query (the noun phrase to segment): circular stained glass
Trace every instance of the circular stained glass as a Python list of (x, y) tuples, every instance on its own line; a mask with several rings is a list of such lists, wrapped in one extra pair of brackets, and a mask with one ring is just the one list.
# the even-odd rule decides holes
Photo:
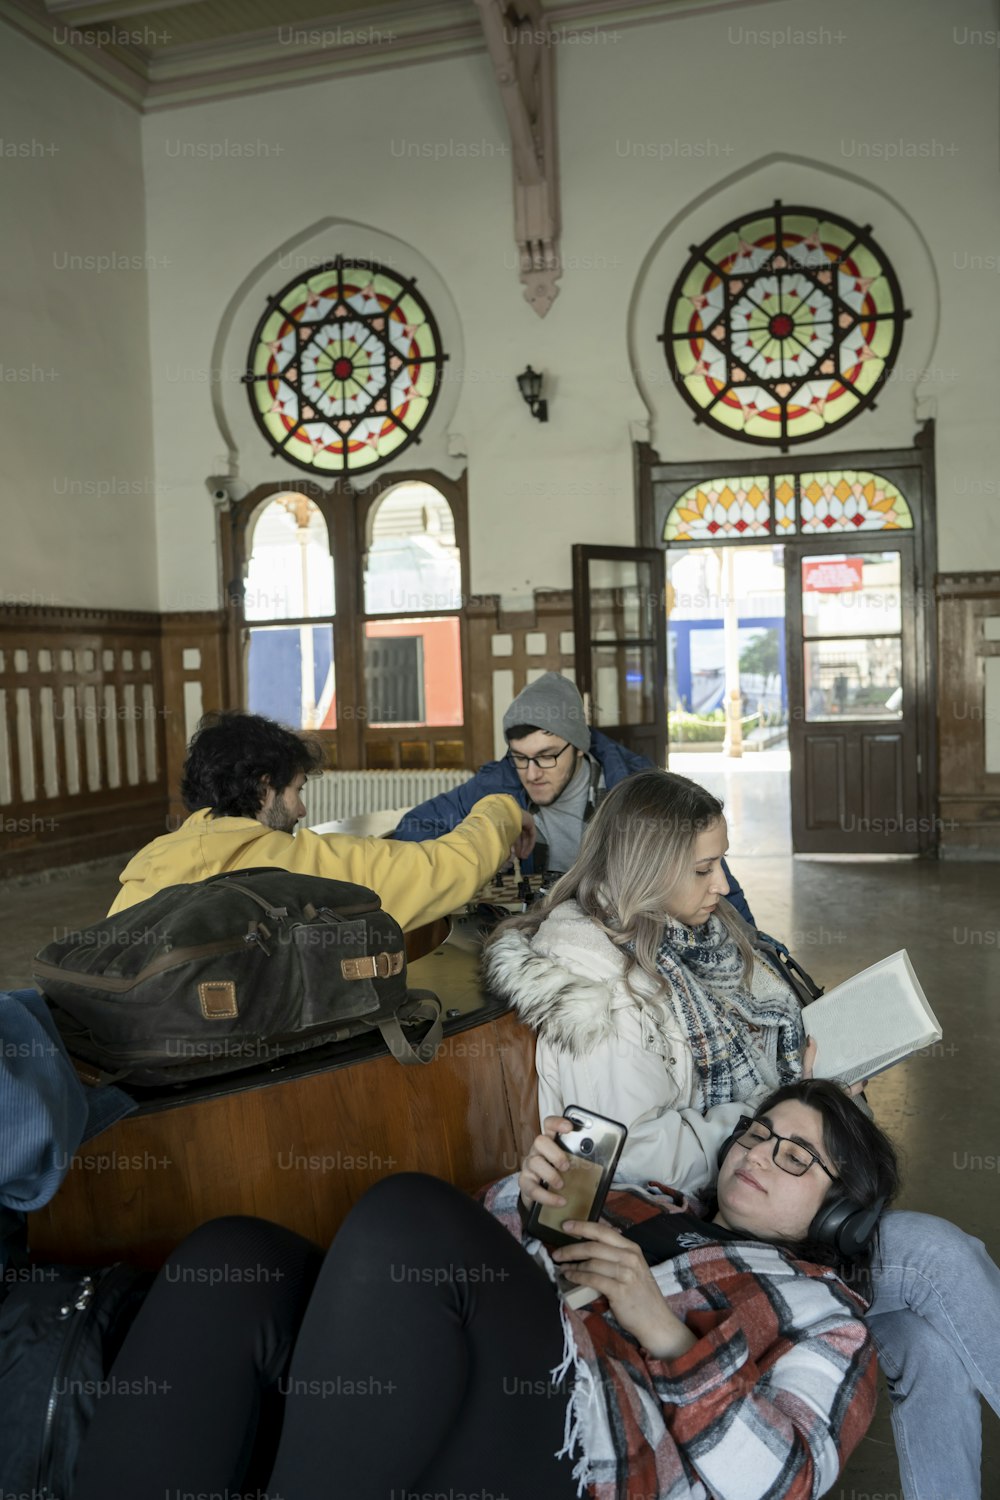
[(776, 203), (773, 208), (733, 222), (692, 251), (670, 297), (661, 338), (673, 379), (697, 417), (731, 437), (783, 448), (819, 436), (871, 407), (898, 354), (905, 313), (895, 272), (870, 233), (833, 214)]
[(252, 339), (246, 383), (255, 421), (276, 454), (308, 472), (357, 472), (374, 468), (397, 456), (418, 434), (434, 408), (445, 358), (434, 316), (414, 284), (371, 262), (338, 259), (288, 283), (268, 304)]

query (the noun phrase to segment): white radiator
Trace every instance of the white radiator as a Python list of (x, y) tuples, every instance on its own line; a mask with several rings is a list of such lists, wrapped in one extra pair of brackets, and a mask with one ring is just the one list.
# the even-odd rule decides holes
[(310, 825), (393, 808), (410, 808), (442, 792), (451, 790), (469, 780), (473, 773), (467, 770), (375, 770), (371, 771), (327, 771), (320, 777), (310, 779), (304, 791)]

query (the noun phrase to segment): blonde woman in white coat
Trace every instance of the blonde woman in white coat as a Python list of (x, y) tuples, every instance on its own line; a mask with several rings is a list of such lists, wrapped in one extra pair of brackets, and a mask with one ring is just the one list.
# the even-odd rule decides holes
[(618, 1175), (634, 1182), (658, 1177), (694, 1191), (712, 1178), (716, 1152), (747, 1105), (753, 1107), (776, 1088), (799, 1077), (804, 1036), (797, 999), (785, 980), (752, 946), (752, 931), (729, 905), (723, 859), (729, 841), (720, 803), (702, 788), (682, 777), (649, 771), (630, 778), (607, 797), (586, 832), (579, 860), (540, 906), (500, 927), (488, 947), (486, 966), (491, 988), (505, 995), (538, 1035), (536, 1054), (541, 1119), (576, 1101), (626, 1124), (630, 1132)]
[[(753, 933), (729, 906), (722, 860), (729, 843), (721, 802), (686, 778), (651, 770), (613, 787), (588, 826), (577, 862), (539, 906), (499, 927), (486, 950), (487, 980), (535, 1031), (540, 1116), (560, 1115), (574, 1102), (621, 1121), (630, 1129), (618, 1176), (629, 1181), (658, 1180), (697, 1194), (714, 1180), (718, 1148), (737, 1120), (778, 1085), (812, 1070), (796, 997), (768, 960), (753, 950)], [(869, 1323), (893, 1397), (892, 1416), (905, 1500), (980, 1500), (981, 1394), (1000, 1412), (1000, 1273), (981, 1244), (942, 1219), (907, 1211), (883, 1215)]]

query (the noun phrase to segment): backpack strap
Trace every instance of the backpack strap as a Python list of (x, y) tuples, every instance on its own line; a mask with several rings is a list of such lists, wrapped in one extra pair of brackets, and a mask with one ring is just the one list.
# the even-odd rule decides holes
[(404, 1019), (407, 1023), (420, 1018), (421, 1014), (431, 1022), (421, 1041), (414, 1046), (405, 1035), (398, 1015), (379, 1022), (378, 1028), (392, 1056), (400, 1063), (406, 1065), (426, 1064), (432, 1062), (443, 1039), (443, 1025), (441, 1001), (432, 992), (420, 990), (410, 990), (408, 998), (417, 1002), (413, 1007), (407, 1005)]

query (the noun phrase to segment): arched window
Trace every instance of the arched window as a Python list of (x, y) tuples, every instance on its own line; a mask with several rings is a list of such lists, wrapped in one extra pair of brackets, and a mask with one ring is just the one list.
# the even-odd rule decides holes
[(334, 573), (327, 526), (318, 506), (304, 495), (292, 493), (277, 495), (260, 511), (253, 527), (243, 613), (249, 627), (248, 708), (305, 730), (336, 728), (336, 711), (333, 636), (335, 608)]
[(264, 486), (235, 502), (220, 517), (220, 545), (232, 608), (227, 612), (228, 668), (235, 702), (300, 729), (315, 731), (323, 741), (329, 765), (345, 769), (451, 769), (466, 765), (472, 753), (465, 701), (468, 597), (468, 533), (466, 483), (426, 469), (375, 481), (366, 492), (339, 482), (328, 491), (307, 482), (293, 490), (279, 484)]
[(365, 624), (365, 674), (368, 721), (372, 726), (413, 725), (461, 726), (463, 720), (460, 612), (462, 604), (461, 561), (451, 507), (435, 487), (419, 481), (402, 483), (385, 492), (367, 514), (368, 534), (363, 583)]
[(913, 529), (912, 510), (896, 485), (883, 476), (864, 470), (835, 470), (771, 476), (759, 475), (720, 478), (693, 485), (674, 503), (666, 517), (661, 539), (669, 543), (705, 541), (758, 537), (778, 540), (793, 535), (845, 533)]
[(905, 314), (896, 273), (871, 233), (830, 212), (778, 204), (730, 223), (693, 249), (669, 299), (661, 338), (673, 381), (697, 417), (731, 438), (782, 448), (829, 433), (872, 405), (898, 354)]

